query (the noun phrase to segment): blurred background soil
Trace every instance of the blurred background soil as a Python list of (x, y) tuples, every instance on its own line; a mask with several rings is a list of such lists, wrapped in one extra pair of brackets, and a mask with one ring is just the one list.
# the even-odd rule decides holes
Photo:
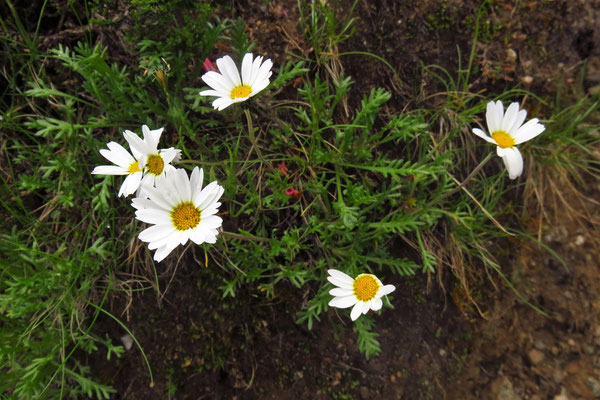
[[(333, 399), (587, 399), (600, 398), (600, 272), (598, 258), (599, 184), (594, 176), (585, 176), (585, 184), (574, 184), (557, 175), (543, 193), (524, 192), (528, 213), (522, 220), (531, 234), (555, 252), (555, 256), (533, 241), (515, 240), (506, 242), (511, 254), (501, 265), (520, 295), (547, 313), (547, 317), (520, 301), (513, 291), (494, 275), (474, 291), (478, 308), (454, 289), (453, 275), (407, 277), (395, 282), (394, 307), (375, 319), (383, 354), (367, 360), (358, 351), (350, 320), (332, 309), (311, 329), (295, 323), (297, 313), (312, 294), (311, 289), (299, 290), (283, 284), (271, 300), (249, 288), (243, 288), (232, 301), (223, 302), (217, 270), (212, 273), (194, 263), (182, 263), (175, 271), (159, 270), (162, 294), (149, 291), (134, 296), (113, 293), (109, 310), (123, 320), (144, 348), (154, 373), (154, 385), (150, 384), (143, 358), (135, 345), (119, 360), (92, 359), (94, 374), (118, 390), (113, 399), (296, 399), (300, 398)], [(427, 96), (443, 89), (422, 68), (434, 63), (455, 74), (470, 56), (476, 25), (479, 40), (474, 48), (478, 74), (472, 76), (470, 90), (486, 96), (517, 85), (549, 100), (560, 94), (566, 100), (600, 92), (600, 1), (494, 1), (426, 0), (421, 2), (373, 1), (357, 1), (355, 35), (340, 45), (339, 52), (370, 52), (386, 59), (399, 75), (371, 57), (356, 54), (340, 56), (341, 69), (355, 80), (349, 105), (353, 108), (372, 87), (384, 87), (394, 94), (388, 105), (391, 114), (415, 107), (436, 105)], [(299, 28), (298, 2), (287, 0), (266, 2), (246, 0), (226, 4), (222, 16), (243, 18), (258, 46), (255, 52), (271, 57), (277, 67), (292, 58), (291, 53), (310, 56), (312, 51)], [(73, 43), (90, 29), (109, 50), (115, 60), (126, 62), (132, 51), (120, 32), (127, 27), (127, 2), (113, 10), (118, 24), (78, 28), (63, 14), (45, 21), (39, 40), (49, 49), (60, 43)], [(98, 322), (98, 334), (128, 342), (126, 332), (110, 319)], [(341, 16), (350, 11), (348, 5), (339, 4)], [(600, 123), (600, 115), (593, 115), (592, 122)]]

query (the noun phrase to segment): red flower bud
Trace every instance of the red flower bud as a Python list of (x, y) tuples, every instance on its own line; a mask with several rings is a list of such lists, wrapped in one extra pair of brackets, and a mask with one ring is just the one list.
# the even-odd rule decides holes
[(282, 172), (283, 175), (286, 176), (287, 176), (288, 169), (283, 160), (278, 166), (277, 169)]
[(217, 71), (213, 64), (212, 63), (207, 57), (204, 61), (203, 65), (203, 69), (208, 72), (209, 71)]
[(285, 194), (290, 197), (296, 199), (296, 200), (299, 199), (302, 194), (302, 191), (299, 191), (293, 188), (294, 187), (290, 187), (286, 189)]

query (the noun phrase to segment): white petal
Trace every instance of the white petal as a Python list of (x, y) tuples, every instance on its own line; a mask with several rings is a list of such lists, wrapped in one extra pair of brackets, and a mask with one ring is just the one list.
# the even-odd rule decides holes
[(166, 246), (172, 249), (178, 246), (180, 241), (179, 240), (178, 231), (175, 231), (161, 239), (153, 241), (148, 244), (148, 248), (151, 250), (157, 249), (161, 247)]
[(382, 307), (382, 301), (380, 298), (376, 298), (371, 300), (370, 308), (375, 311), (377, 311), (381, 309)]
[(192, 193), (190, 187), (190, 183), (186, 171), (183, 169), (176, 169), (173, 174), (169, 174), (169, 178), (173, 180), (172, 182), (174, 187), (177, 192), (180, 201), (192, 201)]
[(515, 179), (521, 175), (523, 170), (523, 159), (521, 154), (516, 147), (514, 147), (505, 149), (504, 156), (501, 157), (508, 171), (510, 179)]
[(199, 92), (199, 95), (204, 96), (211, 96), (222, 97), (227, 95), (225, 93), (214, 90), (206, 90)]
[(202, 80), (210, 87), (214, 90), (221, 93), (228, 93), (231, 89), (231, 88), (235, 86), (233, 82), (231, 82), (224, 76), (220, 73), (215, 71), (208, 71), (202, 76)]
[(146, 198), (142, 198), (138, 196), (138, 197), (132, 199), (132, 203), (131, 205), (137, 210), (145, 209), (147, 208), (154, 207), (154, 203), (150, 200)]
[(363, 307), (364, 303), (363, 302), (359, 302), (355, 304), (351, 312), (351, 317), (352, 321), (355, 321), (363, 312)]
[(272, 74), (271, 69), (273, 64), (271, 60), (267, 59), (260, 67), (253, 79), (251, 83), (251, 87), (252, 87), (254, 91), (256, 85), (262, 88), (255, 90), (259, 91), (263, 89), (267, 86), (269, 82), (269, 78)]
[(195, 167), (191, 174), (190, 181), (190, 185), (192, 193), (192, 203), (200, 193), (202, 188), (204, 173), (202, 168)]
[(205, 236), (205, 231), (202, 229), (194, 228), (189, 234), (190, 240), (199, 245), (203, 243), (204, 243), (206, 235)]
[(219, 111), (221, 111), (226, 108), (235, 103), (234, 102), (234, 101), (228, 97), (221, 97), (213, 101), (212, 106)]
[(510, 134), (510, 135), (514, 137), (514, 136), (517, 131), (521, 126), (525, 120), (527, 115), (527, 111), (525, 110), (520, 110), (513, 124), (506, 132)]
[(142, 178), (142, 171), (136, 172), (127, 176), (121, 186), (118, 196), (122, 195), (126, 197), (136, 192), (140, 186)]
[(377, 297), (381, 297), (389, 294), (396, 290), (394, 285), (386, 285), (382, 287), (378, 290)]
[(251, 69), (248, 80), (247, 80), (243, 83), (250, 85), (252, 88), (252, 86), (258, 75), (261, 65), (263, 57), (262, 56), (258, 56), (253, 60), (252, 64)]
[(180, 157), (180, 150), (178, 150), (174, 148), (170, 148), (166, 149), (161, 149), (160, 152), (161, 157), (162, 157), (165, 164), (169, 164), (179, 155)]
[(131, 149), (136, 151), (140, 154), (146, 156), (157, 153), (157, 147), (152, 147), (138, 136), (138, 135), (130, 131), (125, 131), (124, 136), (128, 143)]
[(208, 231), (204, 233), (205, 235), (204, 243), (212, 244), (216, 243), (217, 237), (217, 233), (219, 232), (213, 231)]
[(200, 224), (202, 225), (202, 229), (216, 229), (222, 225), (222, 218), (212, 215), (207, 217), (202, 217), (202, 220)]
[(165, 195), (168, 195), (168, 193), (163, 194), (161, 191), (156, 188), (147, 186), (143, 189), (147, 192), (146, 193), (152, 202), (158, 207), (162, 208), (167, 211), (170, 211), (177, 205), (175, 201), (169, 197), (168, 199)]
[(250, 81), (252, 69), (252, 64), (253, 66), (252, 60), (253, 58), (252, 53), (246, 53), (243, 58), (241, 72), (242, 70), (242, 81), (245, 85), (246, 84)]
[(158, 144), (158, 140), (154, 140), (156, 139), (155, 135), (151, 134), (149, 129), (148, 126), (144, 125), (142, 127), (143, 139), (147, 144), (153, 148), (157, 148)]
[(476, 135), (490, 143), (497, 144), (494, 139), (493, 139), (486, 134), (483, 130), (477, 128), (473, 128), (472, 131)]
[[(142, 127), (142, 131), (144, 138), (145, 141), (149, 143), (154, 143), (157, 145), (160, 140), (160, 137), (164, 129), (163, 127), (154, 130), (150, 130), (148, 126), (147, 125), (143, 125)], [(146, 138), (150, 137), (152, 138), (149, 140)]]
[(349, 289), (341, 288), (337, 287), (330, 290), (329, 293), (330, 295), (340, 297), (344, 297), (353, 295), (353, 291)]
[(119, 144), (115, 142), (110, 142), (106, 144), (109, 150), (103, 149), (100, 150), (100, 154), (105, 158), (114, 164), (124, 168), (128, 168), (135, 160), (131, 154), (124, 148)]
[(367, 302), (363, 302), (362, 309), (362, 313), (366, 315), (371, 308), (371, 301)]
[(95, 167), (93, 171), (91, 172), (92, 174), (111, 175), (126, 175), (130, 173), (127, 170), (122, 167), (116, 166), (112, 165), (114, 166), (99, 166)]
[(190, 240), (190, 235), (191, 237), (192, 230), (188, 230), (184, 231), (176, 231), (176, 233), (178, 236), (179, 244), (183, 245), (187, 243), (188, 240)]
[(166, 225), (171, 223), (171, 218), (169, 212), (160, 209), (152, 208), (146, 208), (144, 209), (138, 209), (135, 213), (136, 218), (141, 221), (150, 224), (164, 224)]
[(348, 285), (352, 286), (355, 280), (345, 273), (335, 269), (330, 269), (326, 272), (330, 275), (336, 279)]
[(175, 247), (170, 247), (166, 245), (157, 249), (153, 257), (156, 262), (160, 262), (161, 261), (165, 258), (173, 251)]
[(138, 235), (139, 239), (145, 242), (152, 242), (160, 240), (169, 236), (175, 232), (175, 228), (170, 224), (163, 224), (159, 225), (154, 225), (144, 230)]
[(352, 306), (356, 304), (357, 300), (355, 296), (347, 296), (343, 297), (335, 297), (327, 304), (331, 307), (342, 308), (347, 308)]
[(536, 118), (534, 118), (518, 129), (514, 135), (515, 144), (519, 144), (529, 140), (537, 136), (545, 130), (545, 126), (539, 123), (539, 120)]
[(234, 86), (237, 86), (241, 84), (239, 73), (235, 64), (232, 58), (228, 56), (224, 56), (224, 57), (217, 59), (216, 62), (220, 73), (224, 76), (230, 81), (234, 83)]
[[(503, 118), (501, 126), (501, 130), (505, 132), (510, 133), (510, 129), (514, 124), (518, 117), (519, 109), (519, 103), (513, 101), (509, 106)], [(493, 132), (495, 131), (490, 131)]]
[(503, 112), (504, 114), (502, 102), (498, 100), (496, 103), (492, 101), (487, 104), (486, 117), (488, 128), (488, 132), (493, 132), (501, 129), (501, 125), (503, 118)]
[(216, 202), (223, 192), (222, 187), (218, 185), (217, 181), (213, 181), (202, 190), (193, 200), (193, 202), (198, 208), (203, 209), (208, 208), (212, 203)]
[(353, 289), (353, 285), (352, 284), (348, 284), (334, 277), (330, 276), (326, 278), (328, 279), (327, 280), (336, 286), (347, 289), (351, 290)]

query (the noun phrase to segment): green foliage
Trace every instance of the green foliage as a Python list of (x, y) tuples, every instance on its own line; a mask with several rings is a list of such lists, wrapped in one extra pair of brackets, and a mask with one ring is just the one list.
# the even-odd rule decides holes
[(336, 1), (334, 6), (328, 3), (320, 2), (308, 2), (298, 1), (298, 7), (301, 17), (299, 22), (299, 26), (315, 53), (317, 63), (325, 60), (337, 46), (337, 45), (350, 38), (354, 33), (354, 28), (353, 24), (356, 18), (352, 16), (358, 1), (355, 1), (350, 4), (346, 2), (337, 3)]
[[(243, 285), (269, 300), (285, 291), (301, 289), (307, 297), (295, 310), (297, 321), (312, 328), (325, 314), (348, 319), (348, 310), (328, 311), (332, 285), (326, 281), (327, 269), (334, 268), (354, 276), (367, 271), (400, 288), (404, 277), (421, 271), (432, 275), (456, 260), (500, 270), (488, 244), (509, 235), (495, 219), (507, 219), (520, 207), (502, 198), (515, 188), (507, 185), (506, 175), (499, 159), (473, 176), (468, 188), (457, 186), (493, 148), (475, 145), (470, 129), (485, 110), (485, 101), (468, 91), (474, 60), (474, 49), (456, 77), (439, 67), (427, 67), (424, 72), (442, 82), (446, 98), (435, 109), (419, 109), (401, 113), (389, 112), (392, 92), (372, 87), (352, 109), (347, 100), (354, 95), (352, 77), (325, 73), (322, 66), (332, 61), (337, 46), (353, 34), (352, 12), (357, 2), (331, 7), (329, 2), (299, 2), (300, 26), (314, 52), (314, 60), (296, 58), (276, 67), (270, 87), (250, 100), (217, 114), (198, 93), (203, 58), (216, 55), (216, 41), (228, 40), (237, 61), (254, 47), (243, 21), (214, 19), (210, 3), (187, 0), (136, 0), (132, 2), (133, 29), (126, 34), (139, 47), (134, 61), (125, 66), (112, 60), (111, 48), (83, 41), (72, 47), (63, 45), (39, 55), (34, 35), (29, 36), (10, 1), (10, 27), (24, 37), (1, 36), (6, 63), (0, 122), (1, 187), (0, 268), (0, 365), (6, 373), (0, 380), (0, 391), (22, 398), (108, 398), (113, 389), (90, 378), (90, 371), (73, 356), (75, 351), (91, 353), (103, 346), (109, 359), (120, 356), (124, 349), (91, 333), (100, 312), (117, 321), (127, 332), (127, 327), (92, 299), (109, 295), (97, 282), (119, 268), (131, 267), (129, 244), (141, 230), (127, 202), (115, 197), (122, 178), (89, 176), (93, 166), (106, 163), (97, 152), (111, 139), (123, 144), (121, 131), (145, 125), (166, 128), (162, 142), (183, 150), (182, 166), (203, 166), (207, 180), (217, 180), (226, 188), (221, 211), (225, 228), (216, 245), (203, 248), (223, 269), (223, 301), (238, 295)], [(585, 99), (555, 114), (544, 137), (523, 147), (539, 162), (562, 167), (577, 177), (579, 168), (598, 173), (597, 157), (588, 147), (599, 142), (593, 128), (584, 122), (598, 107), (597, 99)], [(371, 312), (352, 323), (359, 348), (367, 358), (381, 353), (375, 326), (380, 314)], [(515, 99), (524, 93), (518, 89), (504, 94), (502, 100)], [(45, 62), (52, 63), (54, 76), (46, 74)], [(141, 344), (134, 339), (153, 377)], [(94, 2), (94, 10), (101, 12), (106, 3)], [(168, 396), (175, 395), (176, 387), (168, 387)], [(393, 294), (383, 301), (389, 309)]]
[(367, 316), (362, 316), (354, 322), (354, 330), (357, 335), (357, 340), (359, 348), (365, 355), (366, 359), (381, 353), (381, 349), (377, 338), (378, 334), (373, 331), (374, 323), (373, 319)]

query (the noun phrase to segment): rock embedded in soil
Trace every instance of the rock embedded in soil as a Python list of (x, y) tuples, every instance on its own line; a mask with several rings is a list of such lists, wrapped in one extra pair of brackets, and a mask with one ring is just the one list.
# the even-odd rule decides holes
[(512, 384), (508, 377), (502, 376), (495, 379), (490, 385), (489, 394), (490, 392), (490, 398), (496, 400), (521, 400), (521, 397), (516, 394)]
[(582, 347), (582, 349), (585, 354), (592, 355), (595, 353), (595, 349), (593, 345), (587, 344), (583, 344)]
[(569, 363), (564, 367), (564, 368), (567, 373), (573, 375), (578, 373), (580, 369), (580, 365), (576, 362), (574, 361)]
[(529, 361), (530, 361), (532, 365), (536, 365), (543, 361), (545, 356), (543, 352), (537, 349), (532, 349), (527, 353)]
[(588, 377), (588, 378), (586, 382), (592, 391), (595, 398), (600, 398), (600, 382), (596, 379), (593, 377)]

